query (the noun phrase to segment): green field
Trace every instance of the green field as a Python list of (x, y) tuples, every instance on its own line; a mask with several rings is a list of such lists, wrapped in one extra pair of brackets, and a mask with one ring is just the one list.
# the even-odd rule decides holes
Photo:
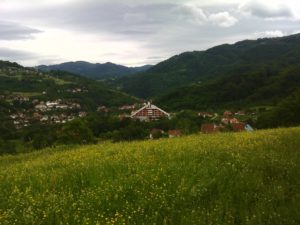
[(23, 224), (59, 224), (63, 225), (104, 224), (181, 224), (185, 225), (200, 224), (206, 225), (229, 224), (300, 225), (300, 128), (259, 131), (252, 133), (228, 133), (212, 135), (197, 135), (179, 138), (116, 144), (106, 143), (91, 146), (50, 149), (22, 155), (0, 157), (0, 225)]

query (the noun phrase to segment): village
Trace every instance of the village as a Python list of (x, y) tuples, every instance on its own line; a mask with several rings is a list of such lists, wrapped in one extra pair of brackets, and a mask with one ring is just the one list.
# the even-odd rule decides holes
[[(0, 94), (0, 100), (9, 106), (6, 109), (7, 120), (11, 121), (14, 127), (18, 130), (36, 125), (54, 125), (65, 124), (72, 121), (77, 118), (85, 118), (89, 115), (95, 113), (101, 115), (107, 115), (115, 117), (120, 120), (129, 119), (133, 121), (148, 122), (157, 121), (163, 119), (168, 119), (175, 123), (172, 119), (178, 117), (178, 112), (168, 112), (164, 110), (164, 106), (159, 107), (149, 102), (138, 102), (126, 105), (122, 105), (118, 107), (114, 107), (101, 104), (93, 108), (87, 108), (82, 102), (78, 102), (76, 98), (89, 92), (88, 88), (84, 86), (69, 85), (50, 92), (48, 94), (49, 90), (43, 89), (36, 93), (9, 92)], [(254, 130), (247, 119), (255, 117), (252, 113), (240, 110), (236, 111), (226, 110), (222, 112), (193, 112), (199, 118), (201, 118), (201, 124), (196, 122), (194, 126), (198, 126), (198, 132), (206, 134), (221, 132), (232, 131), (236, 132), (243, 131), (251, 131)], [(177, 137), (190, 132), (179, 127), (171, 124), (172, 129), (163, 129), (159, 126), (151, 128), (149, 132), (149, 138), (154, 139), (158, 137)], [(17, 78), (23, 75), (38, 76), (46, 75), (33, 69), (24, 69), (13, 67), (0, 69), (0, 76), (11, 76)], [(55, 82), (61, 82), (54, 78), (49, 76), (49, 79)], [(183, 121), (186, 119), (181, 117)]]
[[(238, 111), (234, 113), (230, 111), (226, 110), (222, 115), (217, 114), (219, 113), (199, 112), (198, 116), (205, 119), (205, 123), (201, 124), (200, 132), (206, 134), (229, 131), (238, 132), (246, 131), (250, 132), (254, 130), (251, 125), (244, 122), (237, 118), (244, 118), (248, 115), (243, 111)], [(168, 113), (160, 108), (148, 102), (141, 108), (136, 111), (133, 111), (130, 118), (142, 121), (148, 121), (157, 120), (164, 117), (169, 119), (173, 116), (177, 115)], [(171, 138), (174, 137), (179, 137), (184, 133), (178, 129), (174, 130), (170, 130), (166, 132), (161, 129), (154, 128), (150, 132), (150, 139), (154, 139), (156, 137), (167, 136)]]
[[(16, 129), (21, 129), (36, 124), (64, 124), (78, 118), (85, 118), (90, 112), (83, 110), (80, 104), (72, 101), (59, 99), (42, 101), (37, 99), (20, 95), (14, 96), (7, 96), (1, 95), (0, 99), (5, 100), (11, 105), (27, 104), (26, 109), (22, 109), (11, 111), (10, 110), (9, 117)], [(253, 127), (246, 122), (246, 118), (253, 117), (254, 113), (250, 115), (241, 110), (234, 112), (227, 110), (222, 114), (215, 112), (198, 112), (197, 116), (203, 119), (203, 122), (199, 128), (199, 132), (206, 134), (229, 131), (237, 132), (246, 131), (253, 131)], [(123, 105), (119, 107), (108, 107), (100, 104), (95, 110), (95, 113), (102, 114), (110, 114), (115, 116), (122, 120), (127, 118), (143, 122), (147, 122), (156, 121), (164, 118), (171, 119), (176, 117), (176, 113), (169, 113), (153, 104), (149, 102), (144, 103), (137, 103), (129, 105)], [(184, 132), (179, 129), (165, 130), (158, 128), (154, 128), (150, 130), (149, 138), (154, 139), (157, 137), (177, 137), (182, 136)], [(73, 93), (83, 91), (83, 88), (78, 88), (68, 91)]]

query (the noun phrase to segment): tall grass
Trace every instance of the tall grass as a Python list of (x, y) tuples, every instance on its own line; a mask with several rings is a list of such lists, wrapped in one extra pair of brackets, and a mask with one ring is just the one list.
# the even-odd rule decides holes
[(23, 224), (60, 224), (64, 225), (101, 224), (182, 224), (186, 225), (199, 224), (207, 225), (212, 224), (270, 224), (300, 225), (300, 128), (291, 128), (255, 132), (251, 133), (204, 135), (197, 135), (174, 139), (114, 144), (109, 143), (63, 150), (49, 150), (21, 155), (0, 157), (0, 225)]

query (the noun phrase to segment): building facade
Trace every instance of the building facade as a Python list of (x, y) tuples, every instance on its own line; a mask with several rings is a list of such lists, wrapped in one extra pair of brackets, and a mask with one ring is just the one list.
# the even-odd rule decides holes
[(171, 115), (158, 107), (148, 102), (148, 103), (143, 106), (143, 107), (136, 111), (132, 112), (131, 117), (131, 118), (140, 120), (141, 121), (150, 121), (155, 120), (166, 117), (169, 118), (170, 116)]

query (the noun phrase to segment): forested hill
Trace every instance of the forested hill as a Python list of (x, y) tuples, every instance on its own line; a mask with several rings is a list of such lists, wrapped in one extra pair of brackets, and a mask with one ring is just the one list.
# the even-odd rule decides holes
[(132, 74), (145, 71), (151, 67), (150, 65), (147, 65), (139, 67), (128, 67), (108, 62), (103, 64), (97, 63), (95, 64), (83, 61), (78, 61), (74, 62), (68, 62), (60, 64), (52, 65), (49, 66), (43, 65), (36, 67), (40, 70), (45, 71), (58, 70), (65, 71), (73, 73), (89, 78), (100, 80), (105, 79), (109, 79), (121, 77), (125, 75)]
[(80, 104), (84, 110), (96, 109), (98, 105), (117, 106), (128, 103), (132, 103), (136, 100), (126, 94), (112, 90), (107, 87), (102, 83), (91, 80), (66, 72), (59, 71), (43, 72), (36, 71), (35, 69), (23, 67), (15, 63), (0, 60), (0, 100), (1, 106), (11, 107), (10, 104), (5, 104), (11, 100), (9, 99), (24, 98), (36, 99), (40, 101), (48, 101), (58, 99), (75, 102)]
[(293, 65), (299, 64), (300, 52), (300, 34), (278, 38), (267, 38), (255, 40), (249, 40), (238, 42), (232, 45), (228, 44), (221, 45), (204, 51), (186, 52), (175, 56), (151, 68), (145, 73), (127, 76), (123, 77), (112, 82), (114, 86), (129, 93), (139, 97), (148, 98), (167, 93), (177, 88), (197, 83), (201, 83), (224, 76), (229, 76), (233, 75), (237, 77), (241, 74), (246, 75), (250, 75), (253, 73), (258, 73), (261, 68), (267, 68), (271, 71), (281, 71)]
[(181, 88), (179, 88), (167, 94), (156, 99), (157, 104), (166, 106), (165, 108), (174, 110), (183, 109), (195, 109), (202, 110), (222, 108), (235, 107), (247, 108), (258, 105), (273, 105), (280, 102), (294, 93), (300, 90), (300, 64), (294, 64), (281, 69), (277, 69), (264, 65), (251, 69), (243, 71), (234, 75), (223, 77), (201, 84), (195, 84)]

